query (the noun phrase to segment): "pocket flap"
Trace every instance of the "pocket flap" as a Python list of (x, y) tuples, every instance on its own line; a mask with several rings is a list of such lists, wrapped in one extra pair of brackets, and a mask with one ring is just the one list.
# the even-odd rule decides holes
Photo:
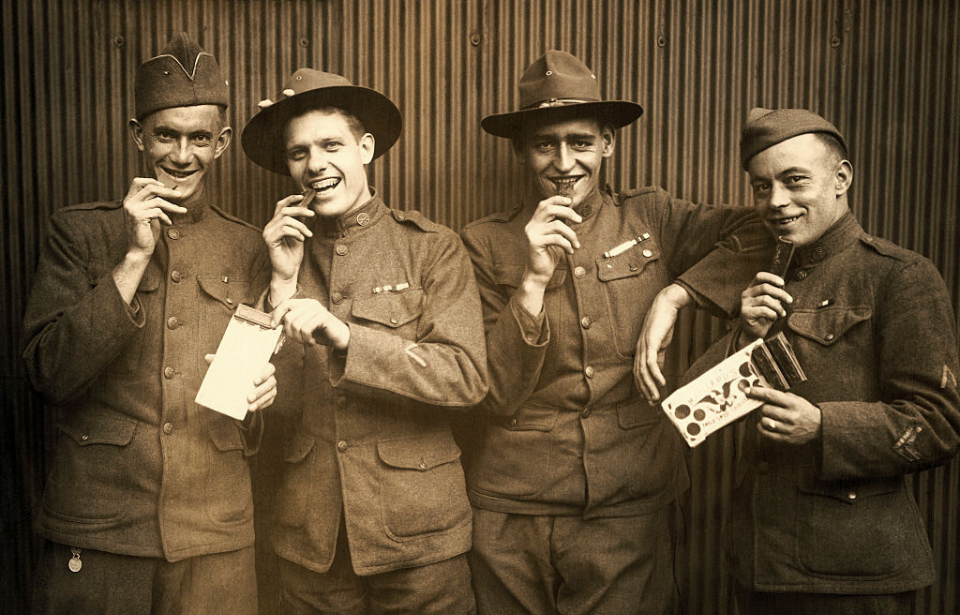
[(108, 416), (79, 412), (68, 420), (61, 420), (59, 427), (61, 431), (69, 436), (80, 446), (86, 446), (94, 444), (105, 444), (119, 446), (125, 446), (130, 443), (136, 430), (138, 424), (136, 420), (118, 416)]
[[(510, 266), (497, 269), (495, 274), (497, 284), (514, 288), (519, 288), (525, 268), (521, 266)], [(546, 287), (549, 290), (562, 286), (566, 277), (567, 270), (558, 267), (554, 272)]]
[(787, 323), (790, 329), (798, 334), (824, 345), (830, 345), (836, 342), (845, 333), (856, 324), (870, 319), (873, 311), (868, 307), (838, 307), (831, 309), (820, 309), (813, 311), (796, 311), (788, 316)]
[(243, 303), (251, 299), (247, 294), (249, 290), (249, 283), (243, 280), (237, 280), (227, 277), (227, 282), (224, 282), (224, 277), (210, 276), (202, 276), (197, 278), (199, 286), (204, 293), (230, 310), (236, 309), (240, 303)]
[(880, 495), (896, 492), (902, 488), (902, 477), (885, 477), (881, 478), (850, 481), (836, 481), (828, 482), (812, 480), (800, 485), (800, 490), (806, 493), (825, 496), (853, 505), (864, 499)]
[(293, 436), (288, 442), (286, 448), (284, 461), (291, 463), (297, 463), (303, 460), (315, 445), (315, 440), (313, 437), (297, 432)]
[(239, 426), (231, 420), (226, 418), (222, 420), (215, 420), (209, 427), (209, 432), (211, 439), (218, 450), (222, 451), (239, 450), (243, 449), (243, 441)]
[(439, 441), (428, 441), (406, 438), (408, 439), (381, 441), (377, 444), (377, 449), (381, 460), (386, 464), (393, 467), (410, 469), (427, 470), (456, 460), (460, 457), (461, 451), (454, 441), (446, 438)]
[(652, 242), (648, 241), (636, 245), (621, 254), (611, 258), (601, 257), (597, 259), (598, 278), (602, 281), (610, 281), (638, 275), (650, 263), (660, 258), (660, 252), (658, 246)]
[(506, 428), (513, 431), (527, 431), (531, 430), (549, 432), (554, 428), (559, 412), (558, 408), (551, 408), (535, 406), (524, 406), (513, 416), (507, 418)]
[(398, 292), (385, 292), (355, 299), (352, 306), (352, 316), (381, 324), (388, 327), (395, 328), (402, 326), (416, 319), (421, 313), (422, 289), (410, 289)]
[(630, 429), (641, 425), (658, 422), (661, 415), (656, 406), (652, 406), (644, 400), (635, 400), (637, 401), (621, 404), (617, 408), (619, 426), (624, 429)]

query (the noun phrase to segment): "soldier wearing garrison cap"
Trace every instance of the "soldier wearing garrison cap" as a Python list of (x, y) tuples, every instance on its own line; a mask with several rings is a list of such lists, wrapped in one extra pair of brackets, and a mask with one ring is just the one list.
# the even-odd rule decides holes
[[(28, 380), (49, 404), (58, 407), (59, 438), (35, 531), (46, 539), (36, 576), (34, 611), (40, 613), (142, 614), (161, 613), (256, 613), (253, 512), (247, 457), (258, 446), (262, 422), (252, 412), (243, 423), (193, 403), (202, 377), (234, 310), (243, 301), (253, 302), (269, 274), (269, 262), (258, 230), (218, 209), (205, 190), (205, 174), (229, 145), (233, 131), (226, 125), (227, 85), (215, 60), (182, 32), (158, 55), (137, 68), (135, 116), (128, 125), (149, 170), (149, 176), (134, 178), (123, 201), (89, 203), (67, 207), (55, 213), (25, 314), (23, 355)], [(249, 411), (271, 404), (277, 390), (272, 366), (267, 366), (251, 388)]]
[(854, 177), (845, 140), (835, 126), (815, 113), (803, 109), (752, 110), (741, 134), (741, 159), (752, 186), (756, 208), (771, 233), (793, 242), (797, 250), (784, 277), (760, 271), (743, 293), (738, 325), (691, 368), (690, 378), (750, 341), (782, 331), (793, 347), (808, 380), (784, 392), (759, 387), (747, 391), (765, 404), (748, 418), (735, 471), (734, 507), (727, 534), (741, 614), (839, 613), (881, 615), (910, 613), (918, 589), (934, 582), (934, 563), (923, 522), (904, 476), (945, 462), (960, 448), (960, 396), (957, 389), (958, 358), (954, 314), (943, 279), (928, 259), (865, 232), (850, 210), (848, 193)]
[[(468, 489), (474, 509), (474, 546), (471, 557), (479, 613), (674, 613), (673, 536), (676, 497), (689, 486), (678, 438), (656, 407), (642, 398), (640, 386), (653, 398), (657, 393), (653, 379), (638, 385), (632, 375), (635, 359), (648, 356), (640, 338), (644, 315), (656, 301), (675, 309), (692, 302), (729, 314), (737, 304), (737, 279), (727, 276), (724, 264), (742, 258), (764, 230), (746, 208), (697, 206), (652, 187), (617, 194), (599, 187), (602, 162), (614, 154), (617, 130), (634, 122), (643, 111), (635, 102), (603, 99), (597, 75), (572, 54), (550, 50), (528, 67), (519, 83), (520, 110), (485, 117), (480, 125), (493, 135), (511, 139), (530, 183), (513, 207), (468, 225), (461, 234), (473, 262), (483, 304), (491, 391), (480, 408), (482, 436), (468, 466)], [(660, 343), (651, 352), (655, 363)]]
[(480, 305), (470, 263), (457, 234), (414, 211), (391, 209), (367, 182), (366, 166), (389, 150), (401, 133), (401, 113), (387, 97), (338, 75), (302, 68), (288, 78), (277, 101), (261, 101), (262, 110), (246, 125), (241, 139), (248, 158), (268, 170), (292, 177), (301, 193), (281, 199), (263, 233), (274, 269), (264, 301), (290, 339), (279, 356), (278, 375), (285, 384), (293, 371), (300, 388), (293, 407), (294, 422), (285, 444), (286, 471), (277, 498), (272, 542), (280, 560), (283, 610), (287, 613), (352, 613), (467, 614), (475, 611), (466, 552), (471, 546), (471, 516), (458, 447), (452, 436), (451, 419), (480, 401), (486, 392), (484, 343)]

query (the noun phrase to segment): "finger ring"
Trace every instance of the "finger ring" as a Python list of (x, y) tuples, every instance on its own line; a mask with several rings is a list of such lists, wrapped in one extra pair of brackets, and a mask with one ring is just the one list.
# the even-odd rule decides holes
[(772, 419), (768, 419), (768, 430), (771, 431), (775, 431), (776, 429), (776, 421)]

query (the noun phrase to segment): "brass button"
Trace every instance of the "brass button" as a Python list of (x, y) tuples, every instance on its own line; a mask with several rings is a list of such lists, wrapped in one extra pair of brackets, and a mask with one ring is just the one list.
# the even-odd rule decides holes
[(630, 263), (628, 267), (630, 271), (636, 271), (640, 268), (639, 267), (638, 265), (634, 263)]
[(347, 400), (345, 396), (339, 396), (337, 399), (337, 403), (339, 407), (343, 408), (347, 407), (348, 404)]
[(514, 417), (510, 419), (510, 425), (512, 426), (516, 426), (518, 422), (516, 418)]
[(825, 338), (828, 341), (833, 340), (835, 336), (831, 333), (830, 333), (826, 335)]
[(349, 250), (347, 246), (343, 244), (340, 244), (336, 246), (335, 251), (337, 255), (343, 256), (347, 254)]
[(177, 317), (172, 317), (167, 320), (167, 325), (169, 329), (174, 330), (180, 326), (180, 322)]
[(648, 249), (644, 249), (642, 252), (642, 255), (647, 258), (651, 257), (653, 253), (652, 252), (652, 251)]
[(586, 271), (583, 266), (578, 266), (574, 269), (574, 273), (575, 277), (579, 278), (584, 276), (586, 272)]
[(348, 444), (345, 441), (341, 440), (337, 443), (337, 450), (342, 453), (346, 452), (348, 448)]
[(163, 374), (166, 379), (172, 379), (175, 375), (175, 370), (172, 366), (168, 366), (163, 369)]
[(365, 226), (369, 224), (370, 218), (368, 214), (364, 212), (357, 214), (357, 223), (361, 226)]
[(174, 428), (172, 424), (173, 423), (166, 422), (162, 427), (163, 434), (170, 435), (174, 432)]
[(391, 317), (390, 319), (390, 323), (394, 325), (397, 325), (398, 323), (398, 319), (394, 317)]
[(339, 305), (343, 302), (343, 295), (339, 292), (333, 292), (331, 295), (331, 299), (332, 303)]
[(85, 441), (89, 440), (89, 436), (88, 434), (83, 434), (81, 437), (82, 442), (83, 441)]
[(421, 470), (425, 470), (427, 469), (427, 465), (424, 460), (421, 460), (419, 464), (419, 466)]
[(226, 302), (228, 305), (233, 305), (234, 301), (230, 298), (228, 298), (227, 297)]
[(857, 494), (852, 491), (847, 494), (847, 499), (851, 501), (855, 501), (857, 498)]
[(589, 418), (589, 417), (592, 413), (592, 409), (588, 408), (585, 408), (582, 412), (581, 414), (583, 418)]
[(167, 233), (169, 238), (174, 240), (178, 240), (181, 236), (180, 231), (175, 228), (170, 228)]
[(587, 366), (584, 371), (585, 374), (587, 378), (593, 378), (595, 374), (595, 368), (591, 366)]
[(173, 270), (171, 273), (171, 279), (176, 283), (177, 283), (181, 282), (182, 278), (182, 276), (179, 270)]
[(796, 274), (796, 279), (801, 281), (806, 278), (808, 274), (806, 270), (798, 270)]
[(584, 316), (580, 321), (581, 325), (584, 329), (589, 329), (592, 325), (592, 320), (588, 317)]
[(813, 248), (811, 255), (813, 259), (818, 261), (823, 259), (826, 253), (824, 247), (819, 245)]

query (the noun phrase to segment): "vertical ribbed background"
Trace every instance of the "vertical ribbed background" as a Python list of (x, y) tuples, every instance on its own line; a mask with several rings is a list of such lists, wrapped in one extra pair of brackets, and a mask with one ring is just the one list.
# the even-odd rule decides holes
[[(750, 107), (806, 107), (823, 114), (846, 134), (855, 170), (852, 206), (866, 229), (930, 257), (945, 277), (956, 307), (960, 291), (958, 212), (960, 205), (960, 10), (953, 0), (896, 1), (496, 0), (336, 0), (58, 1), (4, 0), (2, 10), (2, 190), (0, 261), (0, 352), (3, 358), (2, 441), (2, 602), (22, 608), (35, 552), (28, 526), (42, 486), (45, 448), (54, 430), (23, 381), (18, 348), (22, 312), (48, 218), (55, 209), (77, 202), (121, 198), (134, 175), (144, 172), (127, 130), (136, 65), (159, 51), (173, 32), (185, 28), (216, 56), (231, 85), (230, 117), (236, 139), (210, 178), (226, 210), (262, 226), (276, 202), (294, 190), (291, 180), (269, 174), (244, 159), (238, 134), (261, 98), (275, 98), (285, 77), (302, 65), (339, 73), (390, 96), (404, 113), (404, 132), (396, 147), (371, 167), (372, 181), (392, 206), (420, 210), (455, 229), (483, 215), (511, 205), (522, 181), (507, 142), (481, 133), (478, 121), (484, 115), (516, 108), (515, 85), (523, 68), (549, 47), (570, 50), (595, 70), (606, 97), (640, 101), (646, 112), (636, 124), (621, 131), (607, 180), (618, 189), (657, 183), (679, 197), (704, 202), (748, 203), (747, 180), (737, 160), (738, 130)], [(732, 432), (711, 439), (691, 456), (694, 485), (686, 504), (690, 517), (679, 570), (690, 614), (732, 613), (730, 587), (723, 574), (721, 523), (729, 501)], [(958, 613), (958, 500), (960, 465), (956, 462), (916, 477), (914, 484), (936, 554), (941, 579), (920, 597), (916, 613)], [(719, 325), (701, 316), (687, 319), (681, 342), (696, 353)]]

